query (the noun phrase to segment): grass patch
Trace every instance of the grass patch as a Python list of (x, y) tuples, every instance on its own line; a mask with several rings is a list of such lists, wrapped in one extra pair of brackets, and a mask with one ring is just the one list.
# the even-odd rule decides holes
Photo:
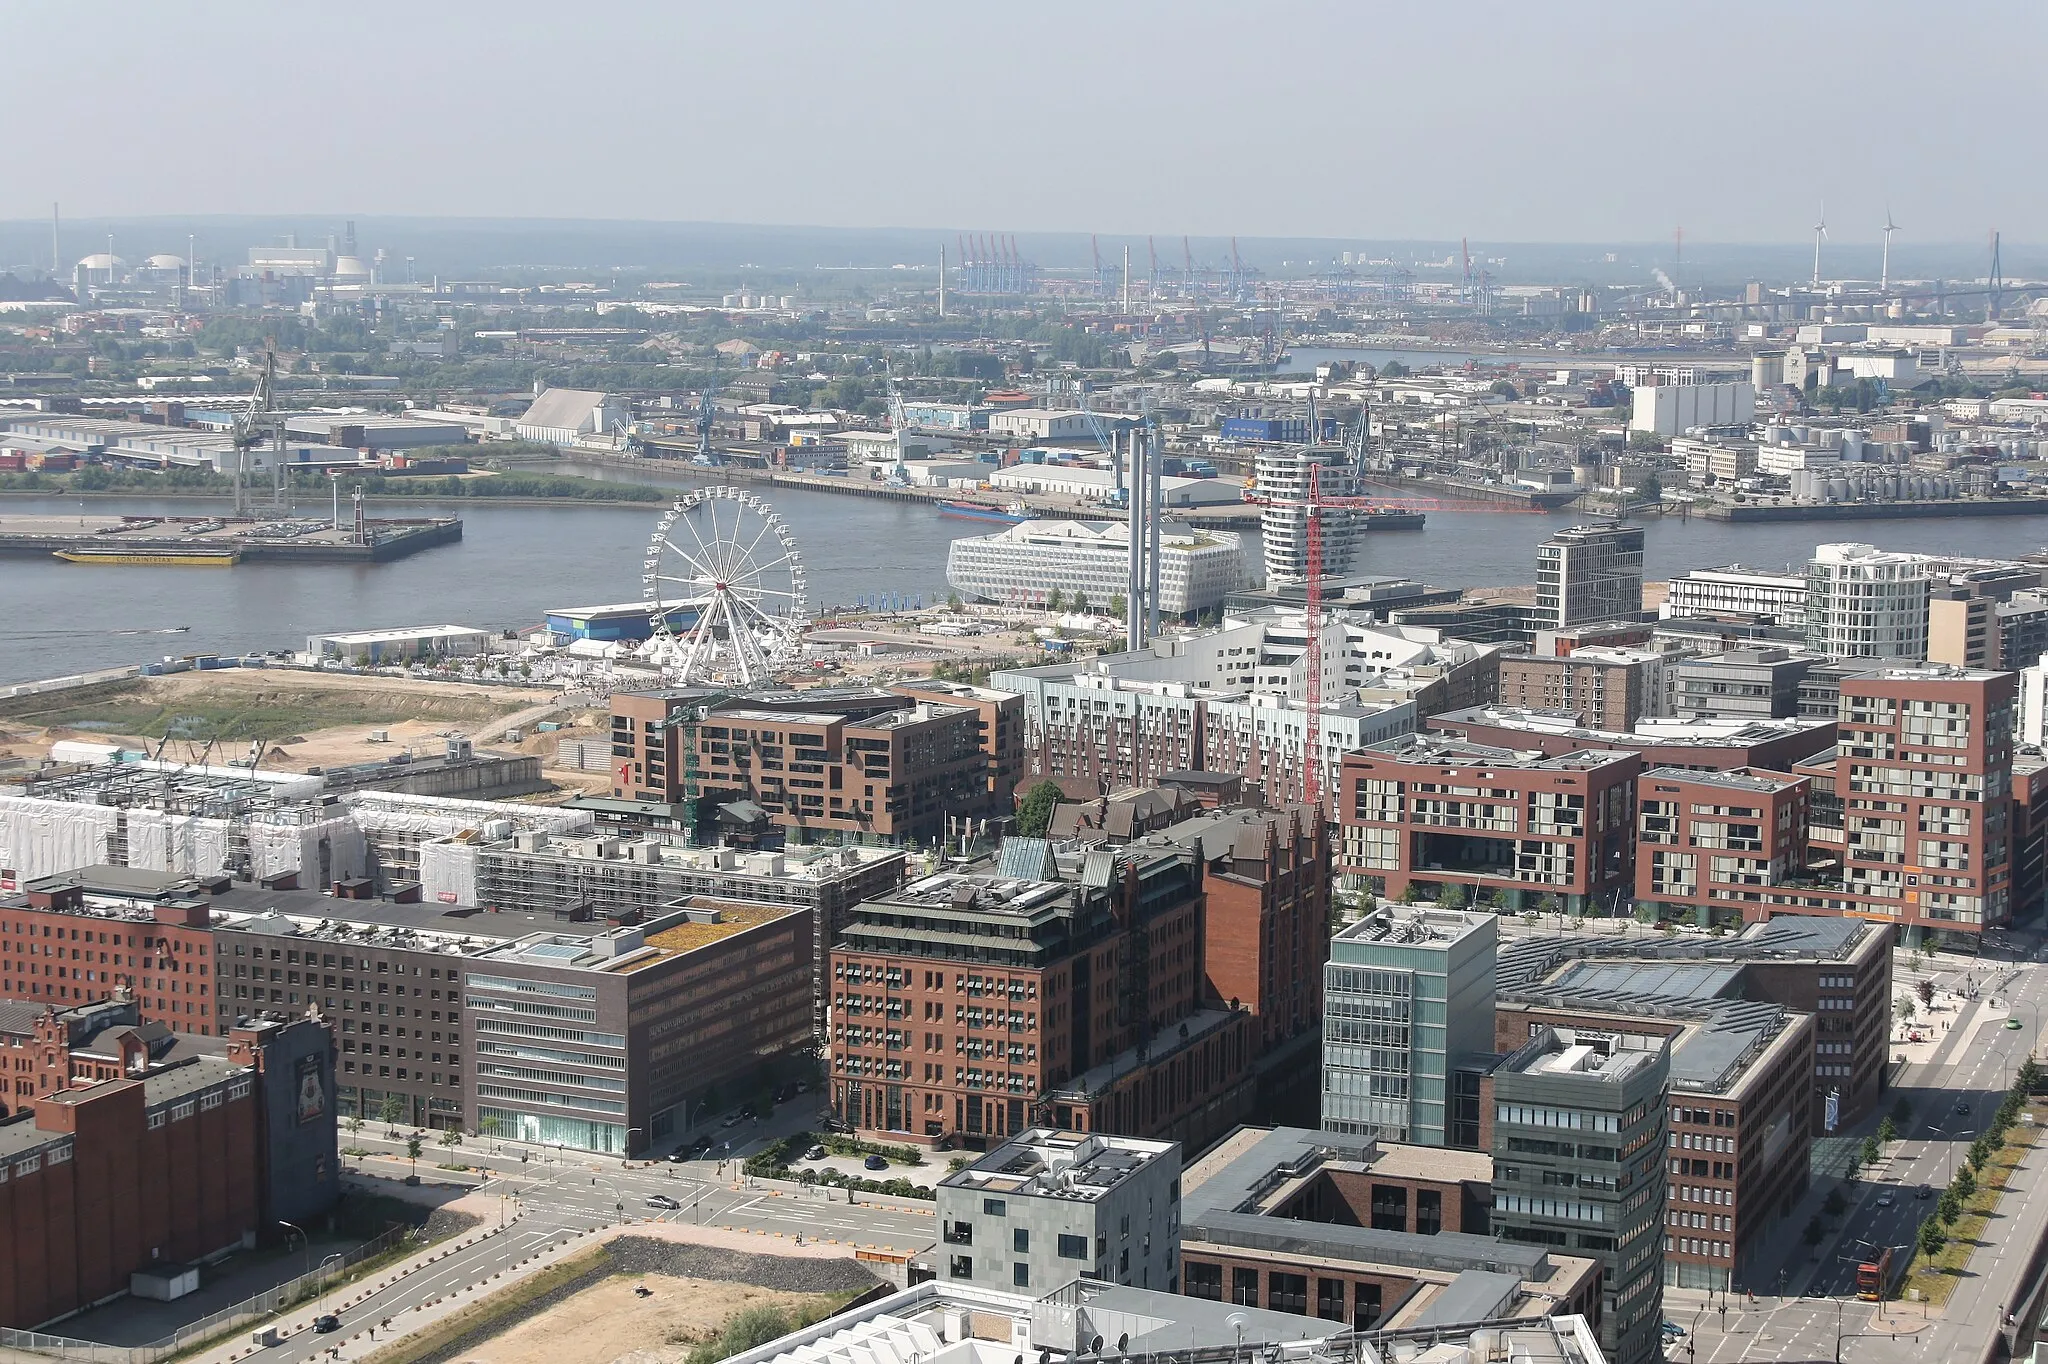
[(1944, 1304), (1976, 1249), (2016, 1167), (2035, 1144), (2044, 1111), (2037, 1105), (2029, 1107), (2035, 1121), (2015, 1123), (2007, 1132), (2002, 1143), (1978, 1173), (1978, 1187), (1963, 1205), (1962, 1214), (1947, 1230), (1947, 1240), (1939, 1254), (1931, 1257), (1917, 1251), (1901, 1290), (1917, 1290), (1928, 1303), (1938, 1306)]
[(712, 1364), (755, 1349), (792, 1332), (824, 1320), (838, 1313), (862, 1293), (854, 1291), (833, 1294), (790, 1308), (768, 1305), (745, 1308), (729, 1317), (716, 1335), (695, 1344), (683, 1364)]
[(154, 679), (139, 679), (93, 689), (93, 696), (65, 693), (19, 697), (0, 705), (0, 717), (48, 727), (85, 727), (106, 733), (181, 740), (274, 741), (336, 727), (437, 719), (466, 722), (494, 719), (513, 712), (518, 706), (473, 696), (381, 691), (375, 687), (297, 687), (288, 682), (264, 686), (228, 685), (208, 690), (188, 685), (168, 686)]
[(596, 1279), (610, 1276), (601, 1272), (611, 1259), (606, 1246), (598, 1245), (564, 1259), (457, 1312), (398, 1342), (367, 1356), (363, 1364), (414, 1364), (467, 1339), (482, 1339), (499, 1330), (545, 1296), (585, 1278)]

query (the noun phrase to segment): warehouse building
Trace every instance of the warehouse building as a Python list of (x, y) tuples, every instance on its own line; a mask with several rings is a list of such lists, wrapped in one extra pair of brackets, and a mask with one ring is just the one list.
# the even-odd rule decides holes
[(177, 1035), (143, 1021), (133, 1000), (64, 1008), (0, 1000), (0, 1044), (14, 1063), (33, 1058), (37, 1092), (8, 1100), (19, 1117), (0, 1129), (0, 1293), (0, 1327), (30, 1328), (130, 1291), (132, 1273), (161, 1273), (249, 1244), (283, 1220), (308, 1221), (326, 1211), (340, 1191), (331, 1038), (315, 1020), (257, 1019), (219, 1039)]
[[(1084, 597), (1088, 603), (1106, 607), (1126, 593), (1130, 527), (1127, 521), (1030, 520), (993, 534), (955, 539), (948, 550), (947, 583), (967, 598), (1000, 603), (1043, 603), (1056, 591), (1068, 603)], [(1159, 542), (1159, 609), (1163, 616), (1183, 617), (1215, 609), (1243, 583), (1245, 570), (1238, 535), (1225, 531), (1196, 531), (1170, 521), (1161, 527)]]

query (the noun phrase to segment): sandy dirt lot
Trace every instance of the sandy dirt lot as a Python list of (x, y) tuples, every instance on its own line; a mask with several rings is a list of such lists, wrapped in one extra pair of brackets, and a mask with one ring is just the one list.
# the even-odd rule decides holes
[[(267, 669), (228, 669), (149, 679), (85, 693), (22, 698), (6, 707), (9, 739), (36, 748), (65, 737), (152, 750), (168, 728), (218, 735), (210, 761), (246, 757), (253, 741), (264, 742), (263, 766), (292, 771), (379, 760), (410, 747), (419, 755), (438, 755), (447, 735), (460, 733), (493, 748), (504, 726), (554, 713), (554, 694), (538, 690)], [(204, 739), (173, 738), (164, 756), (193, 761), (205, 750)], [(533, 735), (529, 720), (523, 750), (554, 757), (553, 735)], [(372, 731), (386, 731), (389, 743), (371, 743)]]
[[(757, 1305), (793, 1306), (815, 1300), (815, 1295), (771, 1291), (744, 1284), (648, 1274), (612, 1277), (524, 1321), (460, 1355), (455, 1364), (606, 1364), (637, 1352), (639, 1360), (679, 1359), (697, 1342), (715, 1333), (733, 1313)], [(654, 1292), (650, 1298), (638, 1298), (633, 1289), (643, 1283)]]

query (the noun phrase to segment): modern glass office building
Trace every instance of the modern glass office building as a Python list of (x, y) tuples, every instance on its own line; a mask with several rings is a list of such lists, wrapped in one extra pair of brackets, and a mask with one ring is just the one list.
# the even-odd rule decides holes
[(1333, 937), (1325, 970), (1324, 1048), (1322, 1068), (1321, 1125), (1325, 1131), (1425, 1145), (1477, 1147), (1476, 1089), (1460, 1100), (1457, 1072), (1493, 1054), (1493, 1005), (1498, 928), (1493, 914), (1388, 904)]

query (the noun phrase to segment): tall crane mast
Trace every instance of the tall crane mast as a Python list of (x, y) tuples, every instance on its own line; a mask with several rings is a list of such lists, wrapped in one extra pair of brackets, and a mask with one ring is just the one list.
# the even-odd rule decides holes
[(715, 369), (712, 379), (708, 382), (700, 398), (696, 424), (698, 439), (695, 461), (698, 465), (712, 465), (715, 461), (710, 448), (715, 421), (715, 396), (720, 386)]
[(249, 452), (273, 438), (275, 425), (274, 389), (275, 351), (273, 345), (266, 347), (263, 365), (259, 373), (248, 407), (234, 419), (231, 429), (231, 440), (235, 455), (233, 497), (233, 514), (238, 518), (247, 515), (246, 472)]

